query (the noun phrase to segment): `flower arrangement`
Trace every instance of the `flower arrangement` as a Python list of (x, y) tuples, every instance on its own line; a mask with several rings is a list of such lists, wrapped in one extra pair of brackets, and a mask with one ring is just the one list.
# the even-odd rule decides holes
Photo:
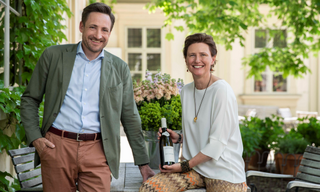
[(145, 76), (145, 80), (142, 81), (138, 84), (135, 80), (133, 84), (134, 86), (134, 96), (141, 119), (142, 129), (148, 131), (157, 131), (161, 125), (161, 118), (164, 117), (167, 119), (167, 124), (168, 128), (175, 130), (181, 130), (181, 117), (182, 111), (181, 107), (180, 94), (181, 90), (184, 85), (183, 80), (179, 79), (178, 80), (172, 79), (169, 74), (163, 74), (159, 72), (152, 77), (151, 72), (147, 71)]

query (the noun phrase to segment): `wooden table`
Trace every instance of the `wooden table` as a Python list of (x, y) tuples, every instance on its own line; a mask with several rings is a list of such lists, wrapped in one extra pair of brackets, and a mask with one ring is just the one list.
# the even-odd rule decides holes
[[(142, 177), (139, 170), (138, 166), (136, 166), (132, 163), (121, 163), (120, 165), (119, 174), (119, 178), (117, 179), (113, 178), (111, 184), (111, 191), (114, 192), (135, 192), (139, 191), (139, 189), (142, 183)], [(193, 190), (187, 190), (187, 192), (204, 192), (207, 190), (203, 189), (197, 189)], [(153, 169), (154, 173), (158, 173), (161, 171)]]

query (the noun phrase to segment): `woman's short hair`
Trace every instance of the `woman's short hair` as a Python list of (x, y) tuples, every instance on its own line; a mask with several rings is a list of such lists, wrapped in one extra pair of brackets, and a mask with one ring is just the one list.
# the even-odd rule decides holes
[(195, 43), (204, 43), (208, 45), (210, 50), (211, 54), (212, 57), (216, 55), (217, 55), (217, 50), (216, 45), (212, 37), (213, 36), (208, 35), (204, 33), (197, 33), (190, 35), (186, 37), (184, 46), (183, 50), (184, 58), (188, 57), (187, 56), (187, 53), (189, 46)]
[(103, 13), (109, 15), (109, 16), (111, 20), (111, 27), (110, 31), (112, 30), (115, 20), (115, 18), (111, 11), (112, 11), (110, 7), (104, 3), (96, 2), (97, 3), (93, 3), (84, 8), (83, 12), (82, 13), (82, 21), (84, 25), (87, 20), (88, 17), (91, 12), (96, 12)]

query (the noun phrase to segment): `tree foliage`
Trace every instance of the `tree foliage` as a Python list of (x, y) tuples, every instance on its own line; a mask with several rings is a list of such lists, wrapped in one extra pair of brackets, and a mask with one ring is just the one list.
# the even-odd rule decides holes
[[(158, 8), (162, 10), (166, 17), (164, 26), (171, 25), (174, 20), (183, 20), (191, 33), (202, 32), (212, 35), (217, 43), (224, 44), (227, 50), (232, 49), (232, 44), (237, 38), (242, 46), (244, 46), (245, 36), (249, 29), (254, 28), (266, 29), (272, 31), (275, 29), (281, 29), (285, 28), (288, 35), (287, 43), (286, 47), (263, 48), (259, 53), (249, 56), (242, 61), (244, 65), (249, 66), (250, 70), (247, 77), (254, 77), (261, 80), (260, 74), (268, 67), (273, 71), (282, 72), (284, 77), (291, 75), (295, 77), (300, 77), (311, 70), (303, 63), (303, 58), (308, 58), (310, 53), (317, 53), (320, 49), (320, 42), (319, 38), (320, 32), (319, 16), (320, 6), (320, 0), (301, 0), (297, 1), (287, 0), (201, 0), (197, 1), (191, 0), (154, 0), (146, 6), (151, 13)], [(269, 13), (265, 15), (259, 11), (259, 6), (268, 6), (270, 9)], [(267, 20), (272, 16), (276, 17), (279, 22), (270, 25)], [(183, 26), (176, 26), (175, 29), (181, 32), (185, 30)], [(278, 34), (271, 32), (269, 38), (270, 40)], [(169, 40), (174, 38), (172, 33), (166, 35)]]
[[(20, 85), (26, 85), (38, 60), (44, 49), (52, 45), (55, 45), (61, 42), (65, 39), (66, 41), (66, 36), (63, 31), (66, 27), (62, 22), (64, 19), (63, 13), (70, 17), (72, 14), (67, 5), (66, 0), (23, 0), (19, 1), (15, 0), (11, 0), (10, 5), (17, 10), (21, 8), (21, 16), (19, 17), (12, 13), (10, 15), (10, 85), (12, 86), (16, 83)], [(0, 67), (4, 67), (4, 24), (3, 19), (0, 24)], [(1, 9), (0, 14), (1, 18), (4, 18), (5, 9)], [(1, 79), (3, 79), (3, 73), (0, 72)]]
[[(16, 87), (12, 90), (8, 88), (4, 88), (3, 81), (3, 73), (0, 69), (0, 110), (4, 111), (7, 117), (4, 127), (0, 127), (0, 154), (3, 150), (7, 151), (11, 149), (15, 149), (24, 144), (25, 138), (25, 134), (24, 129), (21, 123), (20, 114), (20, 98), (27, 84), (31, 77), (32, 72), (41, 54), (47, 47), (61, 43), (64, 38), (66, 41), (66, 36), (63, 31), (66, 27), (63, 23), (65, 13), (69, 18), (72, 14), (67, 5), (66, 0), (10, 0), (10, 6), (17, 10), (21, 10), (21, 16), (19, 17), (12, 13), (10, 15), (10, 85)], [(0, 191), (14, 191), (20, 188), (18, 180), (15, 179), (11, 184), (7, 178), (12, 177), (9, 173), (0, 171)], [(4, 66), (4, 19), (0, 20), (0, 68)], [(16, 127), (14, 133), (10, 136), (4, 133), (4, 130), (12, 126)], [(43, 108), (42, 103), (39, 110), (40, 122), (42, 122)], [(0, 17), (4, 18), (5, 14), (5, 9), (0, 9)]]
[(116, 2), (118, 0), (89, 0), (87, 3), (87, 5), (97, 2), (99, 2), (104, 3), (108, 5), (112, 8), (113, 8), (113, 6)]

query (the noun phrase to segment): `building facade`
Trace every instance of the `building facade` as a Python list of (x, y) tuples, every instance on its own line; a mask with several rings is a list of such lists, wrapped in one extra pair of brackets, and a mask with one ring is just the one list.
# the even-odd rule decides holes
[[(293, 117), (295, 114), (296, 110), (307, 111), (317, 111), (320, 115), (320, 81), (319, 77), (320, 71), (320, 56), (316, 57), (311, 53), (309, 58), (304, 60), (305, 64), (311, 69), (312, 73), (307, 74), (302, 78), (295, 79), (292, 75), (284, 79), (281, 74), (274, 73), (267, 69), (262, 75), (262, 81), (257, 81), (253, 78), (246, 78), (249, 67), (243, 67), (241, 58), (257, 52), (264, 47), (272, 47), (276, 46), (285, 47), (289, 40), (290, 34), (286, 34), (286, 29), (277, 29), (279, 33), (283, 33), (286, 38), (282, 39), (276, 36), (271, 41), (267, 41), (269, 31), (262, 29), (258, 29), (250, 28), (245, 35), (246, 39), (244, 48), (238, 42), (234, 42), (232, 50), (226, 51), (223, 45), (218, 45), (217, 63), (214, 74), (226, 80), (232, 87), (238, 100), (238, 105), (261, 105), (276, 106), (280, 108), (290, 108)], [(168, 73), (174, 78), (181, 78), (186, 83), (192, 82), (192, 78), (191, 74), (187, 72), (182, 52), (184, 38), (188, 35), (188, 31), (180, 32), (174, 29), (174, 26), (185, 25), (180, 21), (174, 21), (172, 26), (163, 27), (165, 18), (164, 14), (158, 10), (154, 13), (150, 13), (144, 7), (150, 1), (144, 0), (118, 0), (113, 9), (116, 19), (115, 25), (108, 43), (106, 50), (118, 56), (128, 63), (134, 80), (144, 79), (145, 70), (148, 70), (154, 73), (159, 69), (164, 73)], [(86, 0), (79, 1), (73, 0), (68, 0), (69, 5), (74, 15), (71, 19), (67, 19), (67, 23), (68, 27), (67, 32), (69, 42), (74, 43), (81, 40), (81, 35), (78, 29), (81, 18), (81, 11), (86, 5)], [(165, 35), (170, 31), (174, 34), (174, 40), (169, 41), (165, 39)], [(268, 22), (272, 26), (276, 23), (281, 23), (275, 18), (270, 18)], [(267, 6), (261, 6), (260, 11), (267, 14), (269, 10)], [(266, 34), (261, 38), (261, 33)]]

